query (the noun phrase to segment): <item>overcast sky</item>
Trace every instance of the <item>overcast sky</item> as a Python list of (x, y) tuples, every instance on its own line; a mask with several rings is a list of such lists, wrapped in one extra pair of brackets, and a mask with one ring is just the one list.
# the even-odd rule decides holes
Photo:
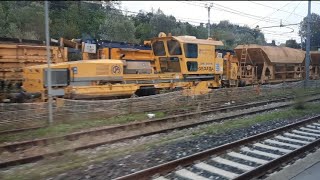
[[(260, 27), (279, 26), (282, 18), (282, 24), (290, 24), (299, 23), (307, 15), (308, 7), (308, 1), (121, 1), (121, 9), (134, 12), (138, 12), (140, 10), (149, 11), (153, 8), (155, 11), (159, 8), (167, 15), (174, 15), (178, 20), (187, 21), (192, 24), (197, 25), (202, 22), (207, 23), (208, 18), (207, 9), (204, 7), (206, 3), (213, 3), (210, 16), (211, 22), (217, 23), (223, 20), (228, 20), (233, 23), (241, 25), (247, 25), (253, 29), (257, 24)], [(301, 42), (300, 38), (298, 34), (299, 27), (298, 25), (294, 25), (289, 28), (283, 27), (267, 28), (261, 29), (264, 34), (267, 42), (270, 42), (274, 39), (278, 45), (288, 39), (294, 39), (298, 42)], [(312, 1), (311, 6), (311, 12), (319, 14), (320, 12), (320, 1)], [(132, 12), (128, 12), (129, 15)], [(294, 32), (291, 32), (293, 28)]]

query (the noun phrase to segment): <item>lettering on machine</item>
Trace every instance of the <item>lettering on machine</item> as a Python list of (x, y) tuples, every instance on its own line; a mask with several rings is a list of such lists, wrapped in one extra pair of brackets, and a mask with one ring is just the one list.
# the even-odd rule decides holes
[(93, 44), (85, 43), (84, 50), (84, 52), (89, 53), (96, 53), (96, 44)]
[(215, 68), (216, 72), (219, 72), (220, 70), (220, 64), (215, 64)]

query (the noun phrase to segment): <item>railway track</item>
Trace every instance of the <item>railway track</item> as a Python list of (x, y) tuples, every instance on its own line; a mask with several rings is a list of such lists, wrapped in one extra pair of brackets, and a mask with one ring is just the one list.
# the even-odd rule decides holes
[[(162, 111), (165, 112), (167, 114), (174, 115), (185, 114), (183, 113), (194, 111), (202, 111), (211, 110), (213, 109), (227, 107), (231, 105), (243, 105), (252, 102), (254, 102), (254, 98), (250, 97), (251, 98), (241, 99), (235, 99), (223, 100), (216, 102), (217, 101), (212, 102), (210, 101), (208, 102), (201, 100), (199, 102), (195, 102), (195, 105), (192, 106), (185, 109), (180, 109), (168, 110)], [(280, 97), (274, 98), (276, 97), (270, 98), (271, 97), (267, 98), (266, 96), (259, 96), (259, 99), (262, 100), (269, 100), (283, 98), (291, 98), (293, 94), (292, 93), (288, 93), (286, 94), (285, 94)]]
[[(159, 110), (164, 113), (168, 116), (172, 116), (186, 113), (187, 112), (189, 113), (193, 111), (202, 111), (209, 110), (226, 107), (230, 106), (231, 102), (235, 102), (231, 104), (234, 105), (243, 105), (252, 102), (254, 102), (254, 97), (249, 97), (244, 99), (234, 98), (230, 98), (226, 97), (226, 99), (212, 102), (213, 101), (205, 101), (201, 100), (201, 99), (193, 103), (196, 105), (189, 106), (186, 108), (178, 108), (173, 110), (169, 109)], [(13, 129), (2, 131), (0, 131), (0, 135), (5, 135), (23, 132), (39, 129), (43, 128), (48, 127), (47, 123), (39, 122), (37, 123), (42, 125), (32, 125), (30, 128), (30, 124), (35, 123), (33, 120), (24, 121), (18, 120), (14, 121), (10, 120), (11, 121), (4, 122), (0, 122), (0, 126), (4, 125), (5, 126), (9, 124), (15, 123), (19, 123), (19, 126), (21, 126), (21, 123), (24, 123), (23, 126), (27, 126), (29, 128), (21, 128)], [(268, 94), (264, 95), (260, 95), (259, 98), (261, 100), (270, 100), (283, 97), (287, 98), (291, 98), (293, 95), (292, 91), (287, 93), (276, 96), (268, 97)], [(151, 113), (153, 112), (157, 112), (155, 111), (151, 111)], [(229, 105), (227, 104), (230, 103)]]
[(0, 131), (0, 135), (5, 135), (12, 134), (16, 133), (29, 131), (43, 128), (48, 127), (46, 126), (34, 126), (36, 127), (24, 128), (14, 129), (12, 130)]
[[(190, 106), (185, 109), (178, 108), (173, 110), (163, 109), (165, 110), (159, 110), (162, 112), (166, 114), (166, 116), (173, 116), (187, 113), (194, 112), (196, 113), (200, 111), (209, 111), (214, 109), (227, 107), (228, 108), (231, 104), (230, 102), (233, 102), (232, 106), (237, 105), (243, 105), (252, 102), (254, 102), (254, 97), (251, 97), (243, 99), (233, 99), (226, 97), (226, 100), (222, 100), (218, 102), (214, 101), (215, 102), (209, 101), (204, 101), (195, 102), (196, 105)], [(7, 135), (12, 134), (29, 131), (35, 130), (47, 127), (49, 126), (45, 123), (41, 122), (39, 123), (43, 125), (34, 125), (30, 127), (30, 124), (35, 123), (34, 121), (30, 120), (26, 122), (24, 120), (23, 123), (29, 128), (20, 128), (7, 130), (3, 131), (0, 131), (0, 135)], [(260, 101), (261, 100), (270, 100), (282, 98), (287, 98), (288, 100), (292, 99), (294, 93), (290, 92), (288, 93), (283, 94), (276, 96), (268, 97), (268, 94), (259, 96)], [(6, 123), (12, 123), (12, 121), (7, 121), (9, 122), (4, 123), (0, 123), (0, 127), (2, 125), (7, 125)], [(21, 124), (20, 120), (16, 122), (21, 126)], [(315, 95), (318, 93), (312, 93)], [(157, 112), (155, 111), (151, 111), (151, 113), (153, 112)]]
[[(96, 136), (101, 138), (103, 140), (100, 141), (83, 145), (67, 148), (60, 150), (48, 152), (45, 151), (36, 155), (30, 155), (16, 159), (0, 162), (0, 168), (2, 168), (16, 165), (34, 162), (46, 158), (44, 157), (61, 155), (66, 152), (75, 151), (92, 148), (103, 145), (141, 137), (161, 133), (188, 128), (208, 123), (219, 122), (226, 120), (263, 112), (273, 110), (276, 108), (284, 108), (293, 105), (293, 103), (288, 103), (284, 105), (247, 112), (241, 113), (234, 115), (225, 116), (221, 118), (202, 120), (204, 121), (189, 122), (186, 121), (192, 117), (197, 117), (200, 115), (212, 114), (222, 112), (229, 112), (227, 111), (246, 109), (252, 107), (260, 106), (271, 103), (280, 102), (292, 99), (293, 97), (288, 98), (283, 98), (272, 100), (252, 103), (241, 105), (237, 105), (204, 111), (178, 115), (169, 117), (133, 123), (117, 126), (96, 130), (74, 133), (63, 136), (39, 139), (36, 140), (19, 142), (0, 146), (0, 152), (6, 151), (11, 153), (22, 152), (27, 149), (31, 148), (35, 146), (44, 147), (63, 141), (67, 141), (69, 142), (78, 140), (82, 137), (91, 136)], [(153, 126), (160, 127), (155, 130), (140, 132), (139, 129), (146, 129)], [(114, 135), (123, 132), (130, 134), (125, 136)], [(320, 98), (314, 98), (307, 100), (308, 102), (320, 100)], [(113, 137), (106, 140), (104, 138), (109, 136)], [(165, 128), (165, 124), (169, 124), (171, 125)], [(179, 122), (187, 122), (186, 123), (179, 124)], [(127, 133), (132, 131), (136, 133)]]
[(292, 161), (302, 155), (320, 146), (320, 115), (314, 117), (302, 120), (298, 122), (253, 136), (217, 147), (179, 159), (156, 166), (121, 177), (116, 178), (116, 180), (125, 180), (140, 179), (138, 180), (151, 179), (157, 180), (182, 179), (206, 180), (213, 179), (223, 179), (246, 180), (260, 177), (275, 169), (280, 167), (284, 164)]

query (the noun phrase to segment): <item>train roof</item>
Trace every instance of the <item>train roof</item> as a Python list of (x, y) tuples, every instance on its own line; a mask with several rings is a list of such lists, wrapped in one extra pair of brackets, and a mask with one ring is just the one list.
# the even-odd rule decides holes
[[(296, 49), (285, 47), (265, 46), (254, 44), (251, 44), (247, 45), (239, 45), (233, 50), (235, 50), (238, 57), (241, 57), (241, 53), (242, 49), (247, 48), (251, 59), (256, 62), (260, 62), (260, 63), (267, 59), (272, 63), (302, 63), (304, 60), (305, 56), (305, 52), (299, 49)], [(261, 56), (261, 52), (262, 52), (266, 55), (265, 56)]]
[(155, 37), (151, 39), (153, 40), (170, 39), (172, 38), (182, 43), (190, 43), (197, 44), (210, 45), (219, 46), (223, 46), (223, 42), (221, 41), (217, 41), (209, 39), (198, 39), (194, 36), (189, 36), (185, 35), (187, 36), (169, 36)]
[(188, 36), (172, 36), (172, 37), (180, 42), (185, 43), (187, 43), (202, 44), (206, 45), (223, 46), (223, 42), (222, 41), (218, 41), (206, 39), (199, 39)]

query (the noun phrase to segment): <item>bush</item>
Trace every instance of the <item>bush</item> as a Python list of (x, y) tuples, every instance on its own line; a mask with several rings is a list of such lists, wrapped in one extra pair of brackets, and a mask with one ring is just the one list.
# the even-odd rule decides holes
[(305, 97), (303, 96), (305, 93), (305, 91), (303, 90), (296, 90), (294, 94), (295, 94), (294, 103), (294, 108), (297, 109), (303, 109), (307, 108), (305, 106), (306, 102), (305, 101)]

